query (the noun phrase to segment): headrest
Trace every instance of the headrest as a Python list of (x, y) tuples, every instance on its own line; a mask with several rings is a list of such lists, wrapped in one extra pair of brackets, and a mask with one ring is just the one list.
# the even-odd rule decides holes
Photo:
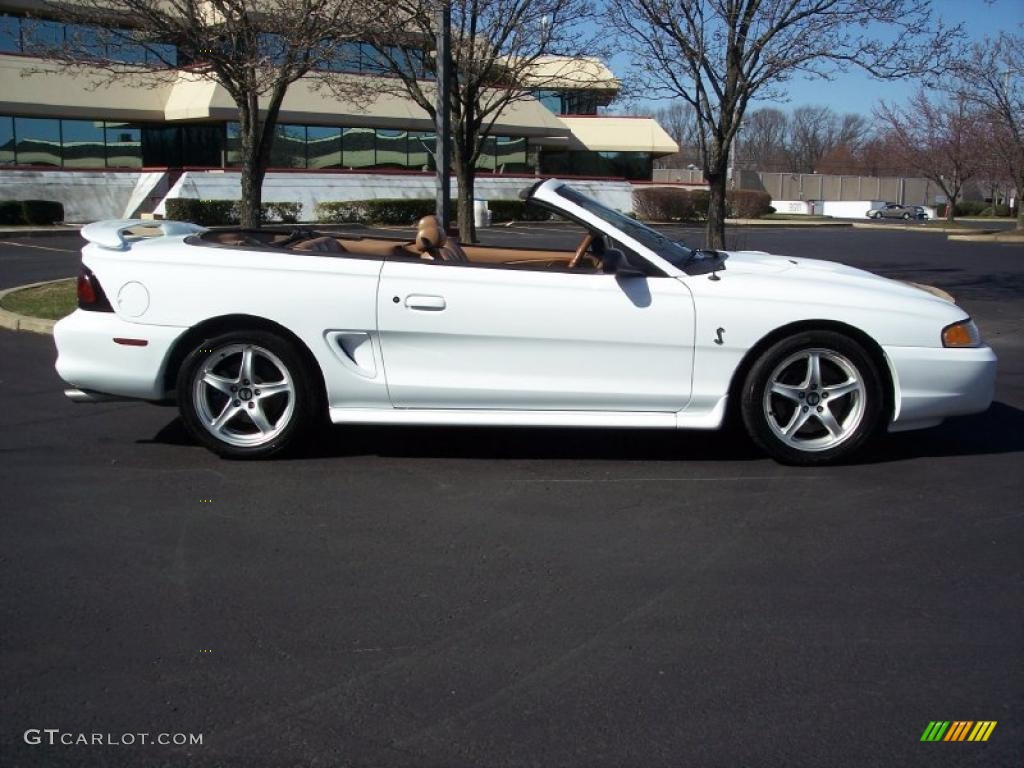
[(431, 214), (420, 219), (418, 226), (415, 242), (416, 250), (421, 253), (431, 250), (439, 248), (444, 244), (446, 239), (445, 234), (442, 230), (436, 217)]

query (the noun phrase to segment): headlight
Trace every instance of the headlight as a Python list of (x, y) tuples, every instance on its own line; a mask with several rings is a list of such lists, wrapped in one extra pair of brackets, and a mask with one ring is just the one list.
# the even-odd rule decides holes
[(977, 347), (982, 345), (980, 333), (975, 323), (970, 318), (950, 325), (944, 328), (942, 332), (942, 341), (944, 347)]

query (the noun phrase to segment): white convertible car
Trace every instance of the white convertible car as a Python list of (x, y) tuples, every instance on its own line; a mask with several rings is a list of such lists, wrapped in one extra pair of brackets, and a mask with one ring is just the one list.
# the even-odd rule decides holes
[[(461, 245), (441, 233), (433, 216), (421, 221), (414, 241), (305, 231), (208, 230), (179, 222), (106, 221), (85, 226), (78, 310), (56, 325), (57, 371), (72, 387), (66, 395), (81, 402), (126, 398), (176, 403), (192, 436), (223, 457), (264, 457), (294, 446), (325, 416), (336, 424), (493, 425), (716, 429), (735, 411), (758, 446), (781, 462), (817, 465), (848, 457), (879, 431), (928, 427), (947, 417), (986, 410), (993, 396), (997, 359), (963, 309), (927, 290), (831, 262), (792, 258), (751, 251), (719, 252), (692, 249), (549, 178), (523, 193), (525, 199), (579, 225), (581, 239), (575, 251)], [(159, 227), (162, 237), (132, 235), (140, 226)]]

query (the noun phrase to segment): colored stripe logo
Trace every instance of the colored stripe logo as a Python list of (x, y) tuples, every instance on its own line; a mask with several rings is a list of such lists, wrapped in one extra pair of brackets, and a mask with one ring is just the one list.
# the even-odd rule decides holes
[(948, 741), (961, 741), (983, 742), (988, 740), (998, 721), (930, 721), (919, 741), (925, 742)]

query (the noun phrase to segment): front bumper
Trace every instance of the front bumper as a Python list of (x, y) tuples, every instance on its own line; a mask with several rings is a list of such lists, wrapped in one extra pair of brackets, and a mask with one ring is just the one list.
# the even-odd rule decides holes
[[(174, 343), (186, 329), (126, 322), (113, 313), (77, 310), (54, 325), (54, 336), (58, 354), (55, 368), (61, 378), (73, 387), (91, 392), (128, 398), (159, 400), (167, 395), (163, 380), (168, 355)], [(114, 339), (145, 340), (145, 346), (129, 345)], [(77, 399), (86, 402), (93, 400)]]
[(993, 400), (998, 358), (988, 346), (977, 348), (943, 348), (887, 347), (884, 351), (889, 361), (895, 382), (896, 402), (891, 431), (898, 431), (934, 425), (947, 417), (984, 412)]

